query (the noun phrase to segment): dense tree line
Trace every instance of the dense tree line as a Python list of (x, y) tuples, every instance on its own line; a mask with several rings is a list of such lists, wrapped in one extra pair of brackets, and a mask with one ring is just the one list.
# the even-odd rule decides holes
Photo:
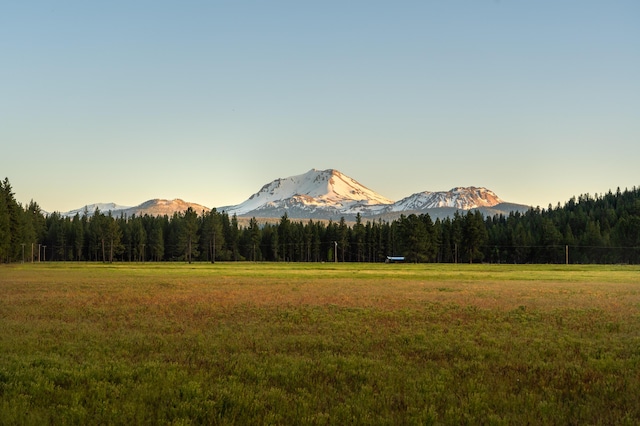
[(65, 218), (58, 213), (44, 214), (33, 200), (25, 207), (16, 201), (9, 182), (6, 177), (0, 184), (0, 262), (39, 261), (97, 261), (101, 262), (202, 261), (383, 262), (389, 256), (403, 256), (409, 262), (569, 263), (640, 263), (640, 190), (636, 188), (595, 196), (583, 195), (564, 204), (546, 209), (533, 208), (524, 213), (485, 217), (477, 211), (457, 213), (451, 218), (432, 220), (428, 214), (410, 214), (393, 221), (369, 220), (365, 222), (358, 215), (354, 223), (311, 220), (291, 220), (285, 213), (277, 223), (260, 224), (254, 217), (242, 227), (235, 216), (230, 217), (223, 211), (197, 212), (191, 209), (168, 216), (115, 216), (98, 210)]

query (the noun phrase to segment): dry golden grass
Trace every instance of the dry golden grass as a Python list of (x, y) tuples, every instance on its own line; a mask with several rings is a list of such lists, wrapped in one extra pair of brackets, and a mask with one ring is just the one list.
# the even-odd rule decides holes
[(0, 414), (0, 424), (112, 423), (241, 424), (263, 422), (278, 424), (303, 423), (492, 423), (496, 424), (553, 423), (635, 424), (640, 416), (640, 297), (640, 268), (629, 266), (389, 265), (343, 264), (81, 264), (70, 263), (0, 266)]
[(634, 315), (640, 306), (640, 273), (635, 267), (623, 268), (618, 271), (595, 267), (573, 268), (549, 270), (535, 266), (533, 272), (526, 267), (498, 266), (489, 267), (461, 265), (432, 266), (396, 265), (342, 265), (315, 265), (291, 269), (285, 264), (240, 264), (163, 265), (120, 265), (114, 266), (75, 264), (58, 264), (54, 266), (6, 266), (0, 269), (0, 291), (5, 309), (17, 305), (37, 307), (41, 304), (60, 303), (72, 308), (122, 309), (122, 307), (143, 306), (162, 312), (180, 306), (187, 310), (191, 307), (225, 309), (240, 305), (268, 306), (272, 307), (333, 305), (343, 307), (395, 310), (402, 309), (418, 309), (430, 303), (472, 306), (482, 309), (508, 311), (522, 306), (539, 311), (550, 311), (560, 309), (600, 309), (619, 316)]

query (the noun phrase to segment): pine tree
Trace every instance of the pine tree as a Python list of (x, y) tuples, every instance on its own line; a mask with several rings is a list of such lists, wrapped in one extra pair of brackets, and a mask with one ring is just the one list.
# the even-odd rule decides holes
[(341, 261), (345, 263), (345, 255), (348, 249), (349, 237), (349, 229), (344, 218), (345, 217), (341, 217), (337, 230), (338, 232), (337, 239), (338, 245), (338, 250), (341, 251)]
[(278, 227), (278, 240), (280, 244), (280, 251), (281, 260), (287, 261), (291, 261), (291, 223), (286, 212), (281, 218)]
[[(161, 261), (164, 256), (164, 245), (163, 228), (160, 219), (156, 219), (152, 221), (151, 229), (148, 240), (149, 246), (149, 253), (152, 260), (157, 261)], [(143, 257), (143, 261), (145, 260)]]
[(200, 236), (201, 240), (200, 246), (202, 254), (206, 253), (203, 260), (210, 260), (213, 264), (216, 259), (216, 254), (224, 244), (224, 234), (222, 228), (221, 214), (216, 211), (216, 209), (212, 209), (212, 210), (204, 214), (202, 218), (202, 228)]
[(84, 243), (84, 229), (82, 220), (77, 212), (71, 223), (71, 243), (73, 247), (73, 258), (77, 261), (82, 260), (82, 251)]
[(482, 215), (479, 211), (468, 211), (463, 220), (463, 244), (465, 248), (469, 263), (473, 263), (474, 260), (483, 260), (484, 255), (480, 249), (482, 245), (486, 242), (487, 236), (487, 232)]
[[(3, 238), (7, 238), (8, 240), (3, 248), (5, 261), (11, 262), (21, 258), (21, 243), (22, 245), (21, 224), (22, 208), (15, 198), (9, 179), (6, 177), (0, 185), (0, 197), (4, 198), (4, 208), (8, 215), (8, 220), (9, 224), (8, 231)], [(6, 220), (4, 217), (2, 220)]]
[(405, 248), (404, 253), (408, 261), (417, 262), (421, 262), (425, 260), (426, 254), (427, 232), (424, 223), (414, 214), (410, 214), (401, 225), (402, 233)]
[(261, 260), (261, 256), (262, 255), (258, 256), (260, 245), (261, 237), (261, 233), (260, 228), (255, 217), (253, 217), (250, 219), (248, 231), (250, 237), (251, 251), (251, 260), (254, 261)]
[(106, 218), (105, 226), (106, 230), (105, 237), (105, 241), (107, 241), (109, 245), (109, 263), (113, 263), (114, 257), (121, 253), (124, 248), (122, 244), (122, 232), (121, 228), (118, 223), (112, 215), (110, 211)]
[(133, 249), (134, 259), (136, 261), (144, 261), (145, 254), (147, 241), (147, 235), (142, 223), (142, 219), (134, 215), (131, 219), (128, 224), (130, 231), (131, 244)]
[[(9, 211), (7, 205), (7, 201), (3, 191), (0, 191), (0, 262), (9, 262), (9, 256), (11, 243), (10, 222), (10, 218)], [(3, 185), (0, 183), (0, 187)]]
[(198, 256), (198, 234), (199, 226), (197, 213), (190, 207), (182, 215), (177, 216), (181, 224), (179, 227), (180, 233), (179, 242), (180, 246), (184, 248), (184, 252), (185, 260), (192, 264), (192, 259)]
[(229, 230), (229, 237), (228, 242), (232, 255), (232, 259), (235, 261), (241, 260), (239, 258), (239, 229), (237, 216), (238, 215), (234, 214), (231, 219)]
[(356, 222), (352, 229), (355, 247), (356, 255), (356, 261), (361, 262), (365, 259), (365, 228), (362, 223), (362, 219), (360, 213), (357, 213), (356, 218)]

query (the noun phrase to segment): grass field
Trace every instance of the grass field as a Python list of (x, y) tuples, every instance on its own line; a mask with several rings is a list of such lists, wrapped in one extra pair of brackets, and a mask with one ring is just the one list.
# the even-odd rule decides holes
[(572, 424), (638, 424), (640, 420), (640, 266), (297, 264), (104, 264), (45, 263), (0, 266), (0, 424)]

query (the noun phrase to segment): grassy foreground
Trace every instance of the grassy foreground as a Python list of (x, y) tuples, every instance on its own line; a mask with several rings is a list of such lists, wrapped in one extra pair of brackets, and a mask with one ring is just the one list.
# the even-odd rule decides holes
[(116, 265), (59, 263), (0, 266), (0, 424), (567, 424), (639, 424), (640, 415), (640, 267), (627, 266), (535, 266), (328, 264), (138, 264)]

